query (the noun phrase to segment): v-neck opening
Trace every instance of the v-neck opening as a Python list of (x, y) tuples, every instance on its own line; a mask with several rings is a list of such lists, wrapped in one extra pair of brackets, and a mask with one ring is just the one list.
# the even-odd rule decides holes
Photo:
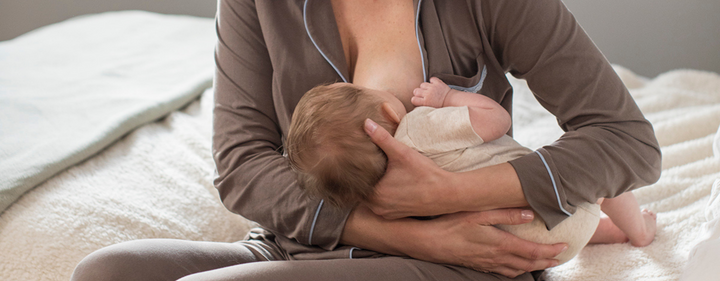
[[(315, 1), (305, 0), (303, 7), (303, 20), (306, 32), (316, 49), (331, 66), (344, 82), (349, 83), (353, 80), (349, 73), (349, 65), (348, 65), (334, 12), (332, 5), (314, 5)], [(428, 81), (427, 76), (427, 64), (425, 60), (425, 51), (423, 47), (423, 39), (420, 30), (420, 7), (423, 0), (413, 0), (414, 9), (415, 29), (415, 35), (420, 55), (421, 65), (423, 76), (423, 81)]]

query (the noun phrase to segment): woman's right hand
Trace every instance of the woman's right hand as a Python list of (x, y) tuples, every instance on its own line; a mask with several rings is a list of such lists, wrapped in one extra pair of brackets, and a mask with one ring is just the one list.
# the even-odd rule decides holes
[(563, 243), (551, 245), (539, 244), (527, 241), (494, 227), (495, 224), (519, 224), (531, 222), (534, 216), (531, 211), (516, 209), (507, 209), (478, 212), (465, 212), (445, 215), (431, 220), (418, 220), (407, 218), (392, 220), (385, 219), (375, 214), (365, 206), (360, 205), (351, 214), (346, 224), (342, 238), (342, 243), (389, 254), (409, 256), (416, 259), (437, 263), (464, 266), (478, 271), (498, 273), (512, 278), (526, 272), (545, 269), (557, 265), (558, 261), (553, 258), (567, 249), (567, 245)]
[[(524, 273), (556, 266), (559, 262), (553, 258), (566, 250), (568, 245), (562, 243), (551, 245), (544, 245), (524, 240), (492, 226), (496, 224), (504, 224), (509, 225), (527, 223), (532, 221), (533, 211), (514, 209), (504, 209), (479, 212), (467, 212), (445, 215), (434, 220), (428, 221), (424, 231), (414, 234), (425, 237), (413, 241), (423, 241), (417, 245), (413, 245), (407, 249), (410, 256), (419, 259), (440, 263), (458, 264), (478, 271), (495, 272), (512, 278)], [(430, 243), (426, 241), (435, 241)]]

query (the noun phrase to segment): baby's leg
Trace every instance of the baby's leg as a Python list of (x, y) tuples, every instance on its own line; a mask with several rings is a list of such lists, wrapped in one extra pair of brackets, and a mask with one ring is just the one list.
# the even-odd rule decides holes
[(608, 215), (608, 218), (602, 218), (594, 236), (589, 243), (621, 243), (630, 241), (633, 246), (640, 247), (647, 246), (653, 241), (656, 231), (656, 216), (653, 212), (646, 210), (639, 211), (639, 207), (634, 195), (630, 192), (626, 192), (614, 198), (604, 199), (601, 204), (601, 208), (604, 213)]

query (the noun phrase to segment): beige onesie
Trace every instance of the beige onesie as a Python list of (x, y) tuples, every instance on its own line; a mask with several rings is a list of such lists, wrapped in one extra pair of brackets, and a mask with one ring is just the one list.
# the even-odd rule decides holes
[[(446, 107), (442, 108), (418, 107), (407, 114), (401, 121), (395, 134), (395, 138), (433, 160), (442, 168), (448, 171), (459, 172), (476, 169), (509, 161), (534, 152), (522, 146), (510, 137), (505, 135), (496, 140), (486, 143), (476, 134), (471, 125), (467, 106), (462, 107)], [(528, 224), (516, 225), (497, 225), (497, 227), (529, 241), (547, 244), (562, 242), (568, 243), (569, 249), (556, 257), (561, 264), (571, 259), (588, 243), (598, 225), (600, 216), (600, 207), (596, 204), (587, 203), (579, 206), (575, 213), (548, 232), (544, 221), (536, 213), (535, 220)]]

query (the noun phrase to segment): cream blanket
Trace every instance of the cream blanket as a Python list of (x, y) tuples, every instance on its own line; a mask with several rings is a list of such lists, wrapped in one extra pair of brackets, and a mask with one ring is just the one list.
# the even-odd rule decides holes
[(232, 214), (223, 207), (213, 186), (214, 166), (211, 154), (212, 90), (207, 90), (201, 99), (157, 122), (141, 127), (93, 157), (55, 176), (24, 195), (0, 216), (0, 280), (68, 280), (76, 264), (89, 253), (102, 247), (124, 241), (145, 238), (171, 238), (213, 241), (236, 241), (242, 239), (249, 228), (249, 223), (240, 216)]
[[(144, 238), (172, 238), (214, 241), (237, 241), (245, 235), (250, 223), (226, 210), (221, 204), (212, 183), (214, 168), (211, 153), (212, 92), (208, 89), (199, 100), (157, 122), (142, 126), (92, 157), (56, 175), (24, 195), (0, 216), (0, 280), (67, 280), (76, 264), (89, 253), (104, 246), (128, 240)], [(669, 72), (647, 82), (623, 68), (618, 67), (619, 72), (647, 116), (654, 125), (664, 153), (663, 175), (657, 184), (639, 189), (635, 193), (642, 206), (658, 212), (658, 234), (653, 244), (644, 248), (635, 248), (627, 244), (588, 246), (573, 261), (545, 273), (550, 280), (674, 280), (679, 279), (689, 259), (690, 250), (700, 242), (711, 244), (718, 235), (707, 221), (720, 204), (708, 205), (713, 182), (720, 177), (720, 156), (713, 156), (713, 139), (720, 123), (720, 76), (710, 73), (686, 70)], [(553, 117), (546, 113), (533, 99), (523, 82), (513, 79), (517, 94), (514, 114), (517, 141), (529, 147), (536, 148), (557, 138), (561, 133)], [(700, 264), (708, 261), (701, 250), (692, 259)]]
[(0, 42), (0, 213), (25, 192), (57, 173), (93, 155), (123, 135), (143, 124), (153, 121), (187, 104), (211, 85), (213, 72), (214, 23), (212, 19), (183, 16), (170, 16), (137, 11), (125, 11), (78, 17), (36, 30), (12, 40)]

